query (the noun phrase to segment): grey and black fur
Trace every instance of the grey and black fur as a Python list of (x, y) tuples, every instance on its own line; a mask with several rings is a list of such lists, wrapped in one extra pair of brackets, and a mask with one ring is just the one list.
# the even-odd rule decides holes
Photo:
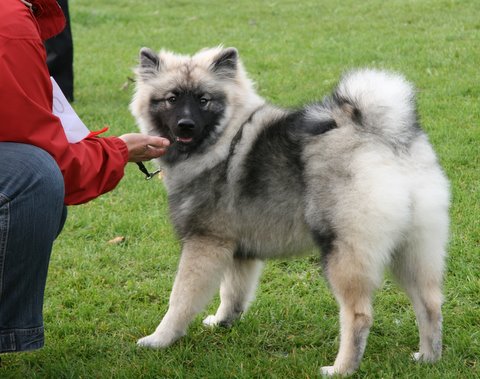
[(401, 75), (377, 70), (358, 70), (346, 74), (329, 97), (298, 110), (283, 109), (269, 104), (256, 93), (234, 48), (203, 50), (192, 56), (183, 56), (164, 51), (157, 53), (145, 48), (140, 51), (140, 64), (137, 69), (137, 86), (131, 109), (143, 132), (170, 138), (171, 144), (167, 154), (158, 161), (165, 173), (164, 182), (168, 192), (171, 219), (182, 242), (182, 254), (167, 313), (153, 334), (139, 340), (139, 346), (167, 347), (185, 333), (190, 322), (206, 305), (220, 285), (221, 303), (217, 312), (203, 320), (206, 325), (229, 325), (245, 311), (253, 298), (264, 260), (300, 254), (316, 246), (321, 253), (325, 275), (340, 306), (341, 335), (339, 352), (333, 366), (322, 367), (323, 374), (348, 374), (358, 369), (372, 321), (372, 295), (382, 282), (384, 270), (389, 267), (411, 299), (415, 309), (420, 333), (420, 348), (414, 359), (431, 362), (441, 356), (441, 327), (442, 281), (448, 234), (449, 186), (425, 134), (418, 124), (413, 87)]

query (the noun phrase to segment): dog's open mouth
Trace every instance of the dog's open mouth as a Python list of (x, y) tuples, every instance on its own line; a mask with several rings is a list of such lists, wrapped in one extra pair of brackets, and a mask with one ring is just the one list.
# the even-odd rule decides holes
[(183, 137), (177, 136), (176, 138), (176, 142), (178, 142), (184, 144), (190, 144), (193, 140), (193, 138), (191, 137)]

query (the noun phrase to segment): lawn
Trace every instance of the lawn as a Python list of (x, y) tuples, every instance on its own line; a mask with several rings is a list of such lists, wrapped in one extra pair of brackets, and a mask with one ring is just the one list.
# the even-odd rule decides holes
[[(375, 319), (361, 368), (352, 378), (475, 378), (480, 376), (480, 7), (477, 0), (395, 0), (249, 1), (70, 0), (75, 49), (75, 109), (92, 131), (110, 125), (109, 133), (117, 135), (137, 129), (128, 109), (133, 89), (130, 80), (140, 47), (167, 48), (184, 54), (219, 44), (236, 47), (261, 94), (276, 104), (292, 107), (325, 96), (346, 69), (366, 66), (392, 69), (403, 73), (418, 87), (418, 105), (422, 125), (429, 135), (452, 185), (451, 238), (445, 284), (444, 325), (444, 357), (435, 365), (416, 365), (409, 356), (417, 349), (418, 337), (413, 309), (404, 293), (387, 276), (375, 299)], [(135, 340), (153, 331), (166, 309), (181, 249), (169, 222), (165, 191), (160, 180), (145, 181), (134, 163), (127, 167), (124, 180), (114, 191), (82, 206), (70, 207), (68, 221), (54, 247), (47, 286), (45, 305), (46, 346), (37, 352), (3, 355), (0, 378), (315, 378), (321, 365), (332, 364), (338, 347), (338, 308), (323, 278), (317, 255), (267, 263), (254, 304), (244, 318), (231, 329), (206, 329), (200, 324), (203, 317), (216, 309), (218, 298), (192, 323), (188, 335), (167, 350), (137, 349)], [(122, 243), (108, 243), (116, 237), (125, 237)]]

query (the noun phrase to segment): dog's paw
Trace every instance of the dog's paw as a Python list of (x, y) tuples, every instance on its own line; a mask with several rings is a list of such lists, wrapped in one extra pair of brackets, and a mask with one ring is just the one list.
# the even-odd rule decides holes
[(440, 354), (434, 355), (436, 354), (428, 354), (417, 352), (416, 352), (412, 354), (412, 358), (415, 362), (426, 363), (433, 363), (439, 360), (440, 358)]
[(175, 342), (178, 338), (178, 336), (162, 334), (154, 333), (142, 338), (137, 341), (137, 346), (152, 348), (160, 349), (161, 348), (165, 348), (169, 346)]
[(219, 323), (216, 318), (215, 315), (209, 315), (203, 320), (203, 324), (206, 326), (213, 327), (218, 325)]
[(350, 375), (356, 371), (353, 369), (343, 369), (338, 367), (332, 366), (324, 366), (320, 368), (320, 372), (324, 377), (341, 376), (346, 376)]
[(334, 366), (323, 366), (322, 368), (321, 366), (320, 373), (325, 377), (329, 377), (334, 375), (337, 374), (337, 371), (335, 371)]
[(154, 334), (147, 336), (142, 338), (137, 341), (137, 346), (152, 348), (164, 348), (170, 345), (160, 338), (157, 338)]

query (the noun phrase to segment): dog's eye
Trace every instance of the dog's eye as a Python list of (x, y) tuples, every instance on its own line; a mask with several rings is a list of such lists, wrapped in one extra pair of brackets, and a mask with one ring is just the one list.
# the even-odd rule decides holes
[(201, 97), (199, 101), (201, 105), (207, 105), (210, 100), (205, 97)]
[(172, 97), (167, 98), (167, 100), (170, 104), (174, 104), (177, 100), (178, 99), (174, 96), (170, 96)]

